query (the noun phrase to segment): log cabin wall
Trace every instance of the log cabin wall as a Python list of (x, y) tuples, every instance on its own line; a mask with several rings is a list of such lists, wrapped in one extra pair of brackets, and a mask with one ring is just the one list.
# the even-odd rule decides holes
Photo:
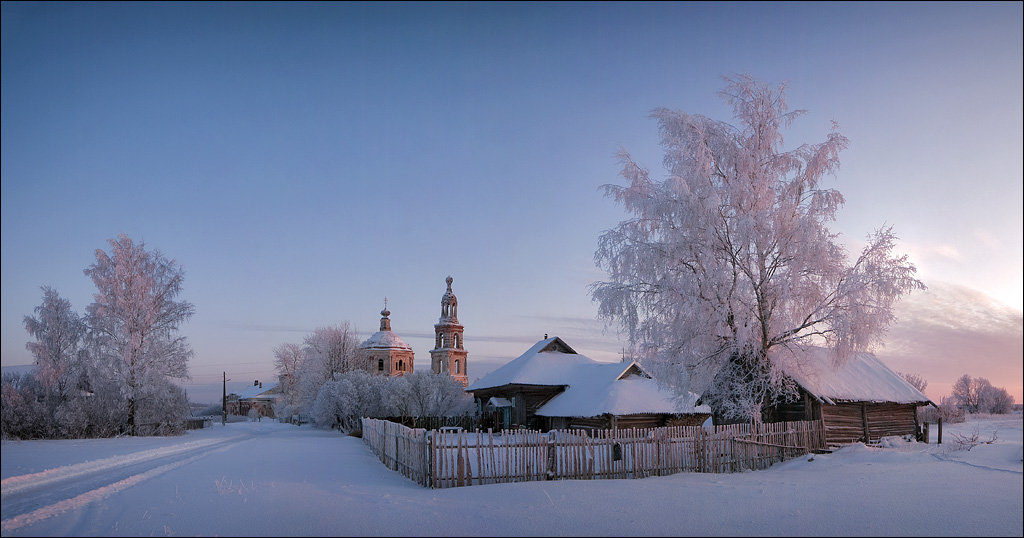
[(918, 427), (916, 415), (916, 405), (912, 404), (883, 403), (878, 404), (870, 403), (865, 406), (872, 441), (888, 436), (916, 435)]
[(864, 422), (860, 402), (840, 403), (836, 405), (821, 404), (821, 414), (825, 429), (826, 443), (831, 444), (847, 444), (862, 441), (864, 437)]
[(915, 404), (852, 402), (841, 402), (834, 405), (822, 404), (820, 408), (825, 428), (826, 441), (830, 444), (845, 444), (859, 442), (876, 442), (883, 437), (890, 436), (915, 435), (917, 431), (916, 408)]
[(791, 402), (781, 403), (765, 408), (762, 418), (763, 422), (777, 422), (806, 421), (817, 420), (821, 418), (821, 403), (804, 390), (800, 389), (798, 398)]
[(624, 415), (615, 417), (615, 424), (618, 429), (639, 428), (655, 428), (664, 426), (667, 416), (658, 414), (636, 414), (632, 415)]
[(667, 416), (664, 426), (672, 427), (683, 426), (702, 426), (706, 420), (711, 417), (711, 413), (693, 413), (695, 414), (690, 414)]

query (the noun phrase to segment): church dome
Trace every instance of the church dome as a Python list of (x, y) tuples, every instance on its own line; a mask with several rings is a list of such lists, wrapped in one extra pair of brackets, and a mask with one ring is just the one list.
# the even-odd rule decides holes
[(385, 307), (381, 312), (381, 317), (380, 330), (374, 334), (360, 345), (360, 349), (395, 349), (412, 351), (411, 347), (393, 332), (391, 330), (390, 321), (389, 317), (390, 313), (387, 309), (385, 303)]
[(393, 332), (389, 330), (387, 331), (378, 331), (360, 345), (361, 349), (395, 349), (412, 350), (412, 348)]

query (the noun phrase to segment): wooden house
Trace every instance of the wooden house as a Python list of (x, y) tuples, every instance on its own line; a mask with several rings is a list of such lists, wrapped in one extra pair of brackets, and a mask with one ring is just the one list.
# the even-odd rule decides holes
[(695, 405), (696, 396), (691, 394), (679, 399), (669, 390), (661, 386), (636, 362), (609, 363), (596, 361), (578, 353), (558, 337), (550, 337), (538, 342), (523, 354), (470, 385), (466, 390), (473, 394), (485, 426), (498, 429), (521, 427), (543, 430), (573, 428), (600, 428), (653, 427), (669, 425), (699, 425), (710, 417), (710, 407)]
[(274, 406), (280, 396), (281, 388), (278, 383), (268, 383), (265, 388), (263, 383), (256, 379), (253, 385), (238, 393), (228, 394), (226, 401), (226, 409), (228, 414), (246, 416), (251, 409), (256, 409), (261, 416), (275, 418)]
[(917, 407), (935, 404), (871, 353), (865, 352), (851, 354), (848, 360), (836, 365), (825, 348), (810, 348), (792, 352), (783, 358), (783, 368), (786, 375), (793, 379), (798, 387), (798, 397), (796, 401), (774, 405), (766, 409), (764, 420), (768, 422), (821, 419), (825, 428), (826, 442), (835, 445), (857, 442), (876, 442), (883, 437), (911, 435), (919, 436), (922, 428), (917, 416)]

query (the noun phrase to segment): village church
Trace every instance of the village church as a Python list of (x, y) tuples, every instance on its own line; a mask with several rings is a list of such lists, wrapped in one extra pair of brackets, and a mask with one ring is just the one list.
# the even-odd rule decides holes
[[(431, 362), (431, 372), (435, 374), (445, 373), (462, 383), (463, 387), (468, 386), (467, 361), (468, 351), (464, 348), (463, 327), (457, 316), (457, 299), (452, 290), (453, 278), (449, 275), (446, 279), (447, 288), (441, 299), (441, 309), (439, 321), (434, 325), (435, 339), (434, 348), (430, 350)], [(400, 376), (414, 372), (414, 350), (391, 330), (390, 311), (385, 307), (381, 312), (380, 329), (360, 345), (360, 353), (367, 368), (372, 373), (389, 376)]]

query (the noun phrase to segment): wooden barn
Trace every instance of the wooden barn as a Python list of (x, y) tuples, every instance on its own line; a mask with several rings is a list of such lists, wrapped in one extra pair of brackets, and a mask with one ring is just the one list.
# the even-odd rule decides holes
[(543, 430), (574, 428), (596, 428), (655, 427), (669, 425), (700, 425), (711, 416), (710, 407), (695, 405), (696, 394), (680, 400), (661, 386), (635, 362), (608, 363), (596, 361), (578, 353), (558, 337), (550, 337), (538, 342), (522, 355), (470, 385), (466, 390), (473, 394), (479, 411), (485, 417), (484, 426), (497, 429), (521, 427)]
[(775, 405), (767, 409), (764, 418), (765, 422), (821, 419), (824, 425), (827, 444), (836, 445), (858, 442), (876, 442), (884, 436), (920, 435), (921, 429), (917, 416), (917, 407), (934, 404), (926, 396), (889, 368), (873, 354), (868, 352), (854, 353), (843, 365), (834, 365), (829, 353), (824, 348), (812, 348), (807, 350), (792, 353), (784, 362), (784, 372), (795, 381), (799, 389), (799, 398), (793, 402)]

